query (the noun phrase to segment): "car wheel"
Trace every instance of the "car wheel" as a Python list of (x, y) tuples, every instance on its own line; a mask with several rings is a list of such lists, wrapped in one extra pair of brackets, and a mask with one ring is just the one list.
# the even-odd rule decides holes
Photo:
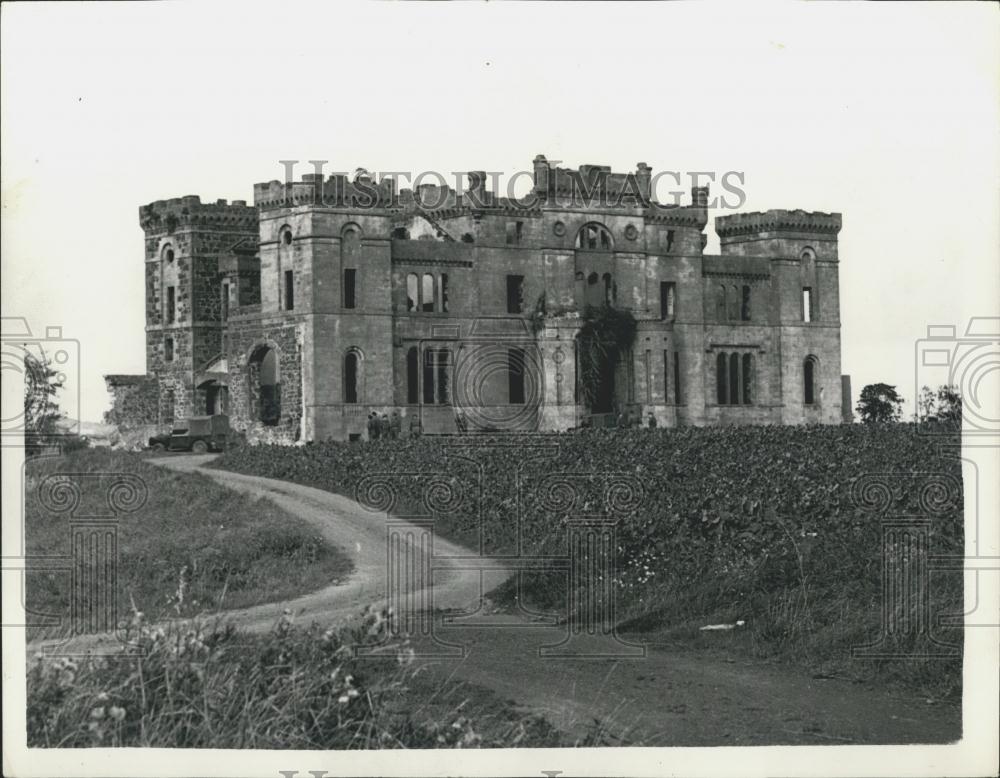
[(156, 443), (151, 447), (153, 452), (162, 453), (167, 449), (163, 443)]
[(192, 448), (192, 452), (196, 454), (204, 454), (208, 452), (208, 446), (205, 441), (201, 440), (193, 442)]

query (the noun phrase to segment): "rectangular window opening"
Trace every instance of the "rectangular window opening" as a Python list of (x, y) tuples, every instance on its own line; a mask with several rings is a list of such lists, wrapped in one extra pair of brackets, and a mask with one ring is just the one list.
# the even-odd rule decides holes
[(509, 348), (508, 353), (508, 378), (509, 404), (523, 405), (525, 401), (525, 357), (524, 350), (519, 348)]
[(661, 320), (666, 320), (673, 319), (675, 315), (676, 297), (676, 286), (675, 282), (660, 281), (660, 316)]
[(802, 313), (804, 322), (808, 323), (813, 321), (813, 312), (812, 291), (812, 287), (803, 287), (802, 294)]
[(167, 293), (166, 318), (167, 323), (174, 323), (176, 316), (176, 291), (174, 286), (167, 286)]
[(284, 292), (285, 310), (294, 310), (294, 274), (292, 270), (288, 270), (284, 272)]
[(350, 268), (344, 270), (344, 309), (354, 309), (356, 306), (356, 269)]
[(680, 361), (680, 356), (678, 351), (674, 351), (673, 356), (674, 370), (673, 368), (674, 380), (674, 403), (678, 405), (682, 404), (681, 384)]
[(447, 274), (442, 274), (440, 279), (441, 301), (441, 308), (442, 312), (448, 312), (449, 308), (449, 302), (448, 298), (449, 290), (449, 278)]
[(221, 320), (224, 322), (228, 320), (229, 314), (230, 288), (229, 283), (223, 283), (222, 286), (221, 309)]
[(174, 343), (173, 338), (167, 337), (164, 342), (164, 358), (166, 362), (172, 362), (174, 359)]
[(523, 289), (524, 275), (509, 275), (506, 277), (507, 291), (507, 314), (518, 314), (523, 312)]

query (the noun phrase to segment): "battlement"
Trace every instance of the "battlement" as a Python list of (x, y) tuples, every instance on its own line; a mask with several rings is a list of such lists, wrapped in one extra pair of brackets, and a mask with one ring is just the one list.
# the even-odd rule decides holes
[(577, 169), (553, 167), (541, 153), (533, 161), (535, 194), (542, 198), (562, 200), (593, 199), (600, 203), (625, 206), (639, 206), (648, 205), (651, 199), (651, 181), (652, 169), (643, 162), (639, 162), (634, 173), (613, 173), (608, 165), (583, 164)]
[(757, 237), (764, 233), (798, 233), (834, 236), (840, 231), (842, 224), (841, 213), (808, 212), (800, 210), (775, 209), (764, 212), (755, 212), (716, 217), (715, 222), (715, 229), (720, 238), (735, 241), (748, 237)]
[(352, 180), (341, 174), (334, 174), (324, 181), (319, 174), (304, 174), (300, 182), (283, 182), (276, 180), (254, 184), (254, 204), (263, 211), (305, 205), (370, 209), (375, 208), (390, 208), (395, 204), (396, 184), (394, 179), (387, 177), (377, 182), (367, 176), (359, 176)]
[(234, 200), (231, 204), (222, 198), (213, 203), (202, 203), (198, 195), (188, 195), (183, 197), (159, 200), (139, 208), (140, 227), (147, 233), (173, 232), (180, 228), (229, 228), (235, 230), (257, 230), (257, 210), (242, 200)]

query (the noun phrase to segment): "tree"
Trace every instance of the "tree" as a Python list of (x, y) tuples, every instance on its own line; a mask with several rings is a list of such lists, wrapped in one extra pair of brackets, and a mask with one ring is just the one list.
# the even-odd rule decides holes
[(866, 385), (862, 390), (856, 409), (862, 422), (866, 424), (882, 423), (898, 421), (901, 415), (901, 408), (903, 400), (897, 392), (896, 387), (882, 383)]
[(47, 356), (42, 353), (40, 358), (30, 354), (25, 354), (24, 442), (26, 455), (37, 454), (48, 441), (59, 434), (57, 423), (62, 417), (55, 399), (58, 390), (62, 388), (63, 384), (58, 372), (52, 368)]
[(917, 420), (921, 422), (939, 422), (960, 423), (962, 418), (962, 398), (956, 386), (950, 385), (941, 385), (936, 392), (925, 385), (921, 390), (920, 397), (918, 401)]

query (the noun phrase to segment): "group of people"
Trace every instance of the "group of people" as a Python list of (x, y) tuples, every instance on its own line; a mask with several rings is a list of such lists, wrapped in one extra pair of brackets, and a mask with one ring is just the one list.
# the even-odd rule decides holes
[(367, 424), (368, 440), (374, 440), (382, 438), (389, 439), (396, 439), (401, 437), (402, 425), (402, 421), (398, 412), (394, 411), (391, 418), (385, 413), (380, 414), (374, 411), (368, 414)]

